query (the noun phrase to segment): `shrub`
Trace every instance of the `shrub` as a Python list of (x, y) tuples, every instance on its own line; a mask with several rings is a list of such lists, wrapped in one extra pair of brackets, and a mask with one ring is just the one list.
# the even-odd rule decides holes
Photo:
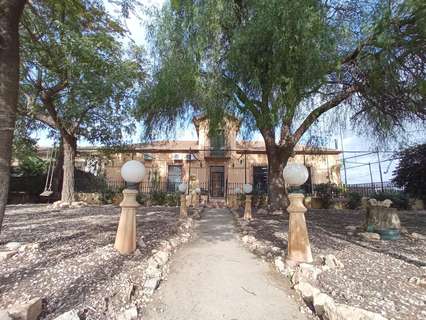
[(325, 184), (318, 184), (315, 189), (316, 196), (320, 199), (324, 208), (327, 209), (330, 207), (333, 201), (332, 200), (334, 197), (339, 195), (341, 191), (336, 185), (328, 183), (323, 183)]
[(400, 187), (413, 197), (426, 200), (426, 144), (422, 144), (408, 148), (399, 153), (398, 155), (401, 159), (394, 173), (394, 177), (393, 181)]
[(167, 195), (165, 192), (159, 191), (155, 191), (153, 192), (152, 192), (150, 197), (152, 205), (159, 205), (161, 206), (166, 204), (166, 199)]
[(409, 199), (408, 195), (402, 192), (377, 192), (370, 197), (373, 198), (377, 200), (382, 201), (386, 199), (390, 199), (393, 203), (392, 202), (392, 207), (405, 210), (409, 209)]
[(267, 199), (266, 194), (262, 193), (255, 193), (253, 196), (253, 203), (254, 207), (262, 208), (260, 207), (266, 207), (267, 203)]
[(356, 209), (360, 207), (361, 203), (362, 196), (360, 193), (354, 192), (350, 192), (346, 194), (347, 198), (347, 202), (346, 204), (347, 208), (352, 209)]
[(176, 192), (174, 193), (170, 193), (166, 195), (166, 205), (169, 206), (179, 206), (180, 204), (180, 194)]

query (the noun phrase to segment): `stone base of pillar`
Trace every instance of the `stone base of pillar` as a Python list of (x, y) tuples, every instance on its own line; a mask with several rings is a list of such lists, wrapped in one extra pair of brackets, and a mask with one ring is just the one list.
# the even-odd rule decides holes
[(183, 219), (187, 218), (188, 214), (188, 211), (186, 201), (186, 194), (181, 194), (180, 201), (180, 218)]
[(305, 217), (306, 208), (303, 204), (304, 195), (297, 193), (290, 193), (289, 196), (290, 204), (287, 209), (289, 216), (288, 250), (288, 254), (285, 261), (290, 265), (296, 265), (300, 263), (310, 263), (313, 261)]
[(252, 195), (246, 195), (245, 204), (244, 216), (244, 220), (251, 220), (253, 219), (252, 214)]
[(118, 227), (114, 246), (116, 250), (122, 254), (132, 254), (136, 249), (136, 209), (141, 205), (136, 201), (136, 197), (139, 191), (128, 189), (123, 189), (123, 201), (119, 204), (122, 208), (120, 219)]

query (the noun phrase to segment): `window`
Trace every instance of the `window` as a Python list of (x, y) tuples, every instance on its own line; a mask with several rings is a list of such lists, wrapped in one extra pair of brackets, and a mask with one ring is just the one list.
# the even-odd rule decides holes
[(253, 167), (253, 188), (255, 193), (267, 193), (268, 191), (268, 167), (266, 166), (257, 166)]
[(224, 156), (225, 142), (224, 132), (222, 131), (220, 131), (214, 135), (210, 137), (211, 153), (212, 156)]
[(178, 190), (178, 187), (182, 180), (181, 178), (182, 176), (182, 166), (180, 165), (169, 165), (168, 168), (167, 188), (168, 193), (169, 192), (174, 192)]

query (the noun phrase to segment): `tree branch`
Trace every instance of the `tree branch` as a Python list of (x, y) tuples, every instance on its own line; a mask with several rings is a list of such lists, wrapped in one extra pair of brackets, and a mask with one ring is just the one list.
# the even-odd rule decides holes
[(352, 86), (347, 89), (339, 94), (338, 94), (331, 99), (312, 111), (305, 119), (293, 135), (293, 140), (295, 144), (298, 142), (303, 135), (316, 120), (324, 113), (339, 105), (343, 101), (355, 93), (359, 89), (355, 86)]

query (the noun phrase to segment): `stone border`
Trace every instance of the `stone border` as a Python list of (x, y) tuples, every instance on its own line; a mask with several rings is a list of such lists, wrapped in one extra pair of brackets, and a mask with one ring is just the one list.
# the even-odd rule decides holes
[(249, 250), (272, 264), (277, 271), (289, 280), (292, 288), (300, 295), (307, 307), (322, 319), (327, 320), (388, 320), (382, 315), (359, 308), (343, 304), (336, 303), (329, 295), (320, 291), (317, 286), (317, 278), (320, 273), (332, 269), (340, 269), (345, 267), (334, 255), (318, 256), (315, 260), (316, 264), (311, 264), (303, 263), (294, 268), (286, 264), (284, 260), (285, 252), (281, 249), (273, 245), (271, 242), (257, 239), (247, 226), (249, 224), (240, 218), (238, 210), (231, 209), (240, 234), (240, 240)]
[[(190, 217), (178, 222), (177, 229), (177, 234), (167, 240), (160, 241), (159, 246), (151, 251), (151, 255), (143, 262), (144, 267), (143, 271), (143, 284), (141, 284), (142, 300), (145, 304), (148, 302), (162, 281), (167, 279), (169, 268), (169, 261), (172, 256), (180, 246), (186, 243), (191, 239), (194, 225), (194, 220)], [(42, 312), (42, 297), (37, 297), (26, 303), (14, 304), (6, 310), (0, 310), (0, 320), (37, 320)], [(116, 320), (136, 320), (138, 317), (138, 310), (136, 305), (132, 305), (120, 313), (115, 316)], [(28, 244), (20, 245), (20, 249), (14, 247), (19, 243), (10, 243), (7, 253), (1, 252), (0, 257), (6, 259), (17, 252), (17, 250), (35, 249)], [(80, 310), (72, 309), (56, 317), (55, 320), (80, 320)], [(135, 287), (132, 285), (128, 290), (129, 297), (133, 294)], [(135, 250), (135, 255), (140, 254), (139, 248)], [(139, 239), (139, 246), (146, 245)]]

